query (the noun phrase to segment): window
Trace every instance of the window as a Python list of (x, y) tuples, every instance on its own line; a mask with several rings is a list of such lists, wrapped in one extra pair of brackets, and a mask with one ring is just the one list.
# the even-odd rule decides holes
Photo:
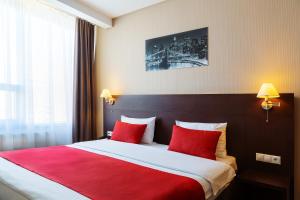
[[(14, 141), (15, 138), (27, 138), (22, 142), (29, 146), (39, 146), (35, 136), (39, 138), (44, 137), (44, 143), (51, 144), (62, 144), (71, 143), (73, 83), (73, 62), (74, 48), (75, 18), (43, 4), (39, 1), (33, 0), (2, 0), (0, 6), (0, 22), (1, 26), (0, 37), (0, 137), (0, 149), (15, 148), (14, 145), (8, 145), (8, 141)], [(35, 141), (27, 142), (30, 138)]]

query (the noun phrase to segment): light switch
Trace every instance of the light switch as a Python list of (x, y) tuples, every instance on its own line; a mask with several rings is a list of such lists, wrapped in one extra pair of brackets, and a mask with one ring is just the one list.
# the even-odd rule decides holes
[(264, 157), (264, 162), (271, 163), (272, 163), (272, 156), (270, 155), (265, 154)]
[(260, 161), (264, 162), (264, 154), (258, 153), (256, 153), (256, 161)]
[(112, 135), (112, 131), (107, 131), (107, 136), (111, 137)]

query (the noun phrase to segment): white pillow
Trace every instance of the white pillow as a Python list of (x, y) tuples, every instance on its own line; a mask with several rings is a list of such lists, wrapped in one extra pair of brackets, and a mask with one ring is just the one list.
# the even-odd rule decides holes
[(144, 133), (143, 137), (141, 141), (141, 143), (151, 144), (153, 142), (155, 127), (155, 121), (156, 117), (146, 118), (130, 118), (123, 115), (121, 117), (121, 121), (126, 123), (135, 124), (147, 124), (147, 126)]
[(219, 138), (218, 143), (216, 149), (216, 156), (219, 157), (223, 158), (227, 156), (226, 143), (226, 131), (227, 123), (199, 123), (176, 121), (176, 125), (181, 127), (195, 130), (213, 130), (220, 131), (222, 132)]

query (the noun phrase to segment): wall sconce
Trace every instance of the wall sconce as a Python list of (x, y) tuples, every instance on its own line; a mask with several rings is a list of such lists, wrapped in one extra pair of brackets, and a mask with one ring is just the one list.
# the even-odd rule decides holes
[(263, 83), (257, 95), (257, 98), (264, 98), (264, 100), (261, 104), (261, 107), (265, 110), (267, 111), (267, 117), (266, 122), (268, 122), (268, 111), (274, 106), (280, 107), (280, 102), (273, 102), (269, 99), (275, 98), (279, 98), (280, 96), (276, 89), (272, 83)]
[(115, 102), (115, 100), (112, 96), (109, 90), (107, 89), (103, 89), (101, 94), (100, 97), (105, 99), (105, 102), (111, 105), (113, 105)]

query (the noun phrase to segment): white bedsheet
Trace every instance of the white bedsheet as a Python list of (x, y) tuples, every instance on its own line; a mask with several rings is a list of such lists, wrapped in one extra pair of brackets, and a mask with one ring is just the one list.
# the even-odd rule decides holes
[[(234, 178), (235, 174), (234, 169), (228, 165), (221, 162), (209, 160), (205, 159), (169, 151), (165, 151), (165, 149), (156, 148), (146, 145), (137, 145), (107, 140), (96, 140), (98, 141), (93, 141), (78, 143), (72, 145), (68, 145), (69, 147), (76, 148), (116, 158), (144, 166), (192, 178), (199, 182), (203, 187), (207, 199), (214, 195)], [(14, 164), (4, 159), (0, 159), (0, 182), (28, 199), (50, 199), (61, 199), (84, 200), (89, 199), (82, 195), (59, 184), (38, 175)]]
[[(220, 161), (229, 165), (236, 171), (237, 171), (237, 167), (236, 158), (232, 156), (228, 155), (222, 158), (220, 157), (216, 157), (216, 160), (219, 161)], [(168, 145), (161, 144), (153, 142), (152, 144), (142, 144), (142, 145), (150, 147), (162, 149), (166, 150), (168, 149)]]

